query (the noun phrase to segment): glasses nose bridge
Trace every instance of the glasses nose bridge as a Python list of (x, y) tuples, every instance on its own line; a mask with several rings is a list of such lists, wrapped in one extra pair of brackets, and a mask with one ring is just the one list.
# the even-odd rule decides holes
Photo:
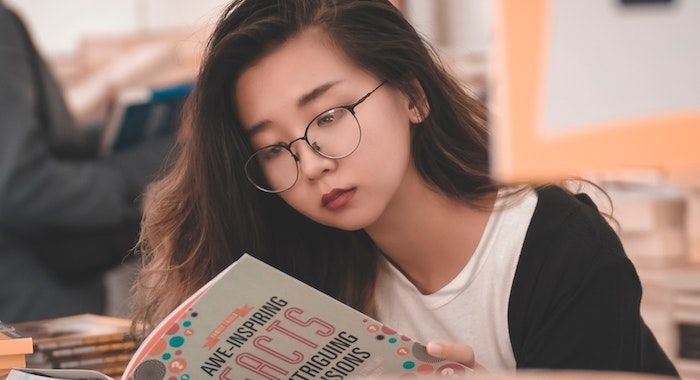
[(294, 152), (292, 149), (292, 145), (296, 142), (301, 140), (305, 142), (308, 147), (315, 153), (322, 156), (316, 148), (309, 142), (309, 138), (305, 135), (303, 136), (295, 139), (291, 141), (287, 145), (287, 146), (294, 157), (298, 162), (299, 160), (299, 154)]
[(295, 139), (289, 142), (289, 144), (287, 144), (287, 148), (289, 148), (289, 152), (291, 153), (295, 160), (299, 161), (299, 155), (292, 150), (292, 145), (296, 142), (301, 140), (302, 141), (306, 142), (307, 145), (309, 145), (309, 140), (306, 139), (306, 136), (302, 136), (300, 137)]

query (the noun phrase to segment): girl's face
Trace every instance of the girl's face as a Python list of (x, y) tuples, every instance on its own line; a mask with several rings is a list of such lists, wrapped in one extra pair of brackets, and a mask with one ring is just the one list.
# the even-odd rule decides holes
[[(296, 141), (291, 148), (299, 158), (299, 178), (294, 186), (278, 195), (299, 212), (322, 224), (346, 230), (355, 230), (367, 227), (379, 218), (393, 199), (408, 170), (412, 170), (410, 151), (410, 124), (415, 115), (406, 96), (388, 84), (384, 84), (368, 98), (354, 109), (362, 132), (361, 143), (351, 155), (340, 159), (324, 158), (303, 141)], [(315, 29), (309, 29), (288, 41), (243, 72), (237, 81), (235, 91), (236, 105), (243, 125), (254, 149), (282, 142), (288, 143), (304, 135), (306, 127), (315, 116), (334, 107), (353, 104), (383, 81), (363, 70), (330, 44), (325, 34)]]

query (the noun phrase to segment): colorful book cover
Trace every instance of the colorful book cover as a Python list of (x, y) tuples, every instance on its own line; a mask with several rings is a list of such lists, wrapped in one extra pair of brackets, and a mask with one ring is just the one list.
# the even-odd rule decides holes
[(167, 87), (154, 89), (146, 88), (137, 88), (123, 91), (117, 98), (115, 109), (103, 132), (100, 147), (100, 155), (105, 156), (132, 146), (156, 136), (165, 136), (174, 132), (180, 120), (180, 112), (187, 97), (193, 90), (193, 84), (185, 83)]
[(292, 379), (296, 380), (319, 379), (326, 380), (384, 374), (454, 376), (472, 371), (460, 364), (435, 358), (427, 354), (425, 346), (285, 274), (248, 255), (244, 255), (177, 308), (154, 329), (141, 345), (127, 367), (123, 380), (251, 379)]

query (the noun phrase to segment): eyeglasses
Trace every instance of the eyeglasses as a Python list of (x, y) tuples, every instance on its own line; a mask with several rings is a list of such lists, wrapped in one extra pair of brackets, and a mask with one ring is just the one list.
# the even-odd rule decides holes
[(295, 185), (299, 177), (299, 156), (290, 150), (293, 143), (301, 140), (305, 141), (317, 154), (330, 159), (340, 159), (351, 155), (359, 146), (361, 139), (361, 128), (354, 109), (387, 82), (383, 80), (378, 86), (351, 105), (339, 106), (320, 113), (307, 125), (304, 135), (287, 143), (280, 143), (267, 146), (255, 151), (248, 159), (245, 164), (245, 171), (249, 181), (260, 190), (269, 193), (279, 193), (289, 189)]

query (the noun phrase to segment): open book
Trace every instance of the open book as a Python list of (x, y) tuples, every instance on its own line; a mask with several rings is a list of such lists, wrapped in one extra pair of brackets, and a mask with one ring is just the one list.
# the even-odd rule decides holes
[(416, 342), (386, 326), (272, 267), (248, 255), (244, 255), (179, 306), (155, 328), (138, 349), (128, 365), (122, 380), (200, 379), (320, 379), (324, 380), (384, 374), (431, 374), (439, 376), (451, 376), (469, 373), (470, 369), (460, 364), (431, 357), (423, 344)]

